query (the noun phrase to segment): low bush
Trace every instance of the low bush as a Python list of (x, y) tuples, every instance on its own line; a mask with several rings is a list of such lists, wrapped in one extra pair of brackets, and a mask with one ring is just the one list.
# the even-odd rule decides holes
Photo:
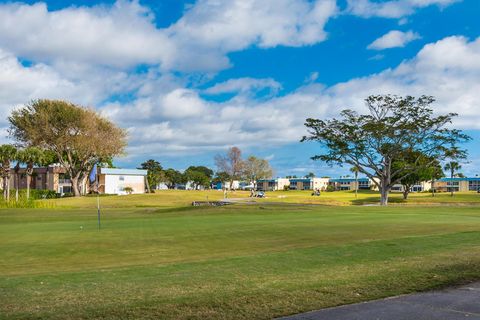
[(0, 200), (0, 208), (54, 208), (55, 206), (56, 205), (52, 202), (47, 202), (30, 199), (23, 198), (19, 198), (17, 202), (14, 195), (13, 197), (11, 197), (9, 201), (7, 201), (3, 199)]

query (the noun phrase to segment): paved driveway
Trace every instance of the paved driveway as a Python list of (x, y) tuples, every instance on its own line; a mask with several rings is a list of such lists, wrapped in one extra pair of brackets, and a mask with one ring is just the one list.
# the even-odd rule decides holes
[(292, 316), (281, 318), (283, 320), (361, 320), (446, 320), (469, 319), (480, 320), (480, 281), (466, 286), (438, 291), (414, 294), (401, 296), (368, 302), (325, 309)]

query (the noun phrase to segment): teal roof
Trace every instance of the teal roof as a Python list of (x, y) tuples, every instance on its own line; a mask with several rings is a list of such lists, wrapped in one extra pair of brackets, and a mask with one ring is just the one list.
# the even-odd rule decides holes
[(464, 178), (443, 178), (439, 179), (439, 181), (444, 182), (452, 182), (469, 181), (480, 181), (480, 177), (470, 178), (466, 178), (466, 177)]
[[(355, 182), (355, 179), (353, 178), (341, 178), (337, 179), (330, 179), (330, 182)], [(366, 182), (371, 181), (367, 178), (360, 178), (359, 177), (358, 182)]]

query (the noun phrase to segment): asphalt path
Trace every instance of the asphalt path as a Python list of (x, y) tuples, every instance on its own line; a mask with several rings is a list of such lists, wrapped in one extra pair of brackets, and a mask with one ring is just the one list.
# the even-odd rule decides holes
[(465, 319), (480, 320), (480, 282), (476, 282), (471, 284), (459, 287), (436, 291), (405, 295), (379, 300), (330, 308), (281, 318), (283, 320), (397, 320), (450, 320)]

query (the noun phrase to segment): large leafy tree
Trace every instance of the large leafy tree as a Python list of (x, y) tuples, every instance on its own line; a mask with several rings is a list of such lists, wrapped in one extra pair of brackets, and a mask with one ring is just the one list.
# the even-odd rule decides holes
[(212, 182), (216, 184), (219, 183), (223, 184), (224, 183), (230, 180), (230, 177), (228, 173), (221, 171), (220, 172), (216, 172), (214, 178), (213, 176)]
[(186, 181), (185, 176), (180, 172), (179, 171), (172, 168), (170, 168), (164, 171), (164, 175), (165, 181), (169, 189), (174, 189), (177, 184), (185, 183)]
[(147, 170), (147, 186), (149, 190), (156, 189), (159, 183), (162, 182), (163, 178), (164, 175), (162, 166), (161, 166), (160, 162), (157, 161), (153, 159), (149, 159), (141, 164), (141, 169)]
[(80, 196), (80, 186), (87, 178), (94, 164), (122, 154), (126, 145), (126, 131), (118, 127), (110, 121), (89, 108), (85, 108), (65, 101), (55, 100), (36, 100), (22, 108), (13, 111), (9, 118), (10, 126), (10, 135), (24, 147), (33, 146), (54, 152), (58, 160), (71, 178), (73, 191), (76, 196)]
[(210, 185), (214, 173), (213, 170), (212, 170), (207, 167), (203, 166), (190, 166), (184, 171), (185, 178), (193, 183), (193, 188), (197, 190), (200, 185), (206, 188)]
[(423, 181), (429, 181), (434, 177), (438, 179), (443, 176), (442, 168), (440, 163), (437, 159), (426, 156), (418, 152), (406, 150), (400, 159), (393, 162), (392, 167), (394, 171), (398, 172), (397, 175), (401, 177), (399, 181), (403, 188), (403, 197), (406, 201), (414, 185)]
[(215, 156), (215, 163), (219, 172), (224, 172), (228, 174), (229, 180), (229, 186), (232, 190), (233, 182), (234, 180), (241, 179), (243, 172), (244, 166), (244, 162), (242, 158), (242, 154), (241, 150), (237, 147), (232, 147), (228, 149), (227, 153), (223, 155), (219, 154)]
[[(410, 96), (402, 97), (387, 95), (369, 96), (365, 101), (370, 113), (361, 114), (349, 109), (341, 111), (341, 119), (322, 120), (318, 119), (307, 119), (305, 124), (310, 134), (301, 140), (311, 140), (320, 142), (325, 152), (312, 158), (332, 164), (347, 164), (351, 166), (357, 166), (360, 172), (371, 178), (381, 191), (381, 205), (387, 205), (389, 193), (393, 185), (399, 182), (403, 177), (400, 172), (405, 171), (406, 167), (393, 168), (393, 162), (401, 159), (407, 149), (430, 158), (440, 160), (445, 159), (447, 151), (457, 146), (458, 143), (468, 140), (468, 136), (455, 129), (451, 129), (447, 126), (457, 114), (453, 113), (436, 116), (429, 107), (435, 100), (430, 96), (423, 96), (416, 98)], [(415, 170), (419, 170), (424, 166), (416, 166)], [(404, 173), (405, 176), (413, 172), (409, 171)]]
[(245, 178), (249, 180), (254, 186), (253, 190), (256, 190), (256, 181), (260, 179), (265, 179), (273, 177), (273, 170), (269, 164), (268, 160), (258, 158), (254, 156), (249, 156), (244, 162), (243, 167), (243, 171)]
[(3, 194), (4, 200), (9, 201), (10, 193), (10, 187), (11, 167), (11, 163), (16, 160), (17, 156), (17, 149), (12, 145), (8, 144), (0, 145), (0, 153), (1, 175), (3, 183)]

